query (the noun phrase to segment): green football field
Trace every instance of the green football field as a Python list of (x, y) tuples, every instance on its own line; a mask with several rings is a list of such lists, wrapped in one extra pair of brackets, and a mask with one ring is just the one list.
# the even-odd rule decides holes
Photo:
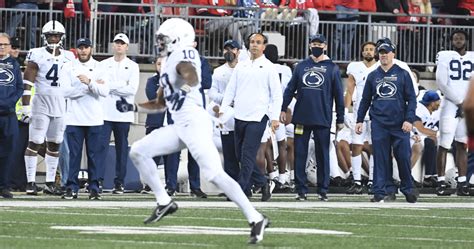
[(206, 200), (199, 200), (182, 195), (175, 197), (180, 209), (177, 212), (152, 225), (144, 225), (143, 221), (151, 212), (155, 204), (153, 195), (127, 194), (119, 196), (104, 194), (102, 201), (89, 201), (86, 194), (81, 194), (77, 200), (62, 200), (58, 197), (45, 196), (31, 197), (17, 194), (13, 200), (0, 199), (0, 248), (185, 248), (382, 248), (474, 248), (474, 197), (439, 197), (432, 195), (423, 195), (416, 204), (406, 203), (402, 195), (398, 195), (399, 200), (392, 203), (370, 203), (368, 196), (329, 195), (329, 202), (319, 202), (314, 195), (306, 202), (293, 201), (294, 195), (284, 194), (275, 195), (270, 202), (264, 203), (258, 201), (258, 196), (251, 200), (253, 204), (271, 219), (271, 227), (266, 230), (264, 241), (256, 246), (247, 246), (247, 241), (250, 229), (242, 214), (233, 203), (224, 201), (222, 197), (212, 196)]

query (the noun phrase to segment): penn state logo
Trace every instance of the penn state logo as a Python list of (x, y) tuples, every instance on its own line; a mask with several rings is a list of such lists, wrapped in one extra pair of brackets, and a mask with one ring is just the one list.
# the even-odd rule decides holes
[(389, 81), (383, 81), (382, 79), (382, 81), (378, 83), (376, 87), (376, 94), (382, 98), (389, 98), (395, 95), (397, 91), (397, 88), (395, 84)]
[(303, 84), (307, 86), (308, 87), (316, 88), (321, 86), (324, 82), (324, 76), (320, 72), (312, 71), (308, 71), (303, 75), (302, 80)]
[(14, 79), (14, 77), (13, 73), (9, 70), (4, 69), (0, 68), (0, 85), (8, 85), (12, 83)]

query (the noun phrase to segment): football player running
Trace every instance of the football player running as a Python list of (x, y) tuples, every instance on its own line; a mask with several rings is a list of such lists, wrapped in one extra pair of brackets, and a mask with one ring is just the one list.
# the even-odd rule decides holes
[[(37, 188), (35, 182), (38, 150), (45, 139), (47, 148), (45, 157), (46, 171), (46, 185), (44, 192), (48, 194), (57, 194), (54, 184), (59, 157), (59, 147), (63, 139), (65, 126), (64, 123), (64, 117), (66, 109), (66, 104), (64, 96), (64, 89), (59, 83), (59, 72), (64, 64), (75, 59), (73, 53), (62, 49), (62, 47), (65, 37), (65, 28), (60, 22), (52, 20), (45, 24), (42, 29), (42, 38), (46, 46), (31, 49), (27, 56), (27, 66), (24, 75), (24, 86), (25, 90), (22, 100), (23, 109), (22, 120), (30, 123), (29, 130), (29, 142), (25, 154), (25, 163), (28, 183), (26, 193), (30, 195), (37, 195)], [(36, 90), (35, 96), (30, 106), (31, 88), (34, 86)]]
[(171, 18), (162, 23), (156, 33), (156, 39), (159, 56), (165, 56), (162, 65), (162, 72), (160, 80), (160, 86), (157, 92), (157, 99), (136, 105), (127, 103), (125, 99), (117, 101), (117, 109), (122, 112), (131, 111), (150, 113), (168, 110), (172, 115), (174, 124), (157, 129), (133, 144), (130, 153), (130, 157), (145, 183), (152, 189), (158, 204), (150, 217), (145, 220), (146, 224), (158, 221), (167, 215), (174, 213), (179, 207), (168, 195), (160, 179), (153, 157), (174, 153), (187, 148), (200, 166), (203, 174), (241, 208), (251, 226), (250, 244), (258, 243), (263, 239), (264, 229), (270, 224), (269, 219), (257, 211), (251, 204), (237, 183), (225, 173), (220, 162), (220, 157), (212, 139), (213, 133), (212, 121), (203, 106), (203, 98), (199, 90), (201, 79), (200, 60), (198, 52), (193, 47), (195, 36), (194, 28), (187, 22), (179, 18)]
[(451, 41), (454, 50), (444, 51), (440, 51), (437, 55), (436, 65), (437, 63), (436, 81), (439, 88), (445, 97), (445, 101), (442, 101), (439, 126), (440, 132), (439, 143), (437, 159), (438, 186), (436, 191), (439, 196), (452, 194), (446, 190), (447, 186), (445, 180), (446, 155), (451, 146), (454, 138), (456, 153), (456, 165), (458, 168), (458, 174), (457, 195), (461, 196), (465, 196), (469, 195), (469, 190), (466, 182), (467, 164), (467, 154), (466, 150), (467, 138), (466, 125), (464, 119), (463, 109), (462, 105), (468, 89), (470, 75), (474, 68), (474, 52), (467, 50), (468, 34), (462, 30), (455, 30), (451, 35)]

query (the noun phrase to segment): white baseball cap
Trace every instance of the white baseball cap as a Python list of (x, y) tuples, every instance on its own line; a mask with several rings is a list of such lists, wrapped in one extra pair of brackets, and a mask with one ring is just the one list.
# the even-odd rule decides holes
[(129, 44), (129, 39), (127, 35), (123, 33), (120, 33), (118, 34), (114, 37), (113, 42), (114, 42), (118, 40), (120, 40), (127, 44)]

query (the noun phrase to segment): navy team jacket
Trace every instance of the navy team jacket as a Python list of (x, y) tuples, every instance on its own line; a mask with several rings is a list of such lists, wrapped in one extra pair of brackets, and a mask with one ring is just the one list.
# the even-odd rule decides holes
[(368, 75), (364, 89), (362, 98), (358, 112), (357, 119), (357, 123), (362, 122), (367, 111), (370, 107), (369, 113), (371, 120), (387, 126), (397, 127), (401, 127), (404, 121), (412, 123), (416, 120), (416, 97), (410, 75), (407, 71), (394, 64), (386, 73), (380, 66)]
[(317, 62), (310, 57), (298, 64), (294, 71), (291, 79), (284, 93), (283, 98), (282, 111), (286, 112), (288, 106), (295, 94), (297, 95), (297, 101), (293, 112), (292, 123), (306, 125), (317, 125), (327, 127), (331, 127), (332, 119), (333, 103), (335, 100), (336, 108), (336, 123), (340, 124), (344, 122), (344, 114), (343, 91), (339, 67), (329, 59)]
[(19, 64), (16, 60), (10, 57), (5, 58), (7, 59), (0, 59), (0, 115), (4, 115), (16, 112), (15, 111), (15, 107), (18, 100), (22, 95), (24, 90), (23, 85), (23, 81)]

